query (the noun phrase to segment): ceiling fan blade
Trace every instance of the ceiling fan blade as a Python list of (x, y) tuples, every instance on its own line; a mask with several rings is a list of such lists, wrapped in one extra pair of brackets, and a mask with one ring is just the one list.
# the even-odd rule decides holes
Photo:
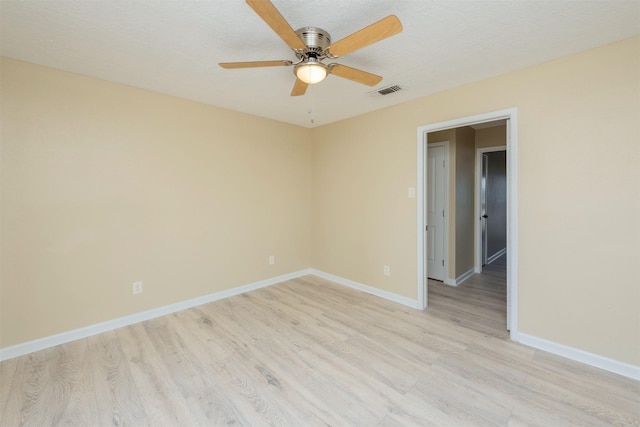
[(349, 67), (344, 65), (339, 64), (335, 64), (330, 67), (330, 73), (340, 77), (344, 78), (366, 85), (370, 86), (374, 86), (384, 79), (380, 76), (357, 69)]
[(292, 61), (282, 60), (274, 60), (270, 61), (258, 61), (242, 62), (238, 62), (218, 63), (223, 68), (228, 69), (243, 68), (266, 67), (284, 66), (288, 66), (292, 65)]
[(266, 0), (246, 0), (247, 4), (277, 33), (290, 48), (303, 50), (307, 47), (285, 19), (270, 1)]
[(299, 79), (296, 79), (294, 86), (291, 93), (291, 96), (299, 96), (304, 95), (308, 86), (309, 85), (305, 83)]
[(401, 32), (403, 28), (401, 23), (395, 15), (390, 15), (330, 45), (327, 50), (331, 56), (336, 57), (343, 56), (354, 51), (372, 44)]

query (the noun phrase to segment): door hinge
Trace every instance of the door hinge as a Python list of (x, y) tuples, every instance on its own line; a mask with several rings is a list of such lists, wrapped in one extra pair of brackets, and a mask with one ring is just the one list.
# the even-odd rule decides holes
[(428, 224), (426, 227), (426, 231), (428, 231)]
[(442, 213), (442, 217), (445, 217), (445, 212), (443, 209)]
[(443, 168), (445, 168), (445, 160), (443, 160), (443, 162), (442, 165), (443, 163)]
[(442, 265), (444, 268), (444, 260), (442, 260)]

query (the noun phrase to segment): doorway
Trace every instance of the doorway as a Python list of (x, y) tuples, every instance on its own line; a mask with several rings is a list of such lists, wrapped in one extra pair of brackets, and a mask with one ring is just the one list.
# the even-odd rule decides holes
[(475, 241), (475, 273), (481, 273), (484, 267), (507, 253), (507, 146), (502, 146), (476, 148), (475, 209), (475, 218), (480, 222), (476, 230)]
[(506, 120), (507, 136), (507, 173), (506, 177), (507, 197), (507, 229), (506, 244), (509, 249), (507, 253), (507, 299), (507, 322), (511, 339), (516, 339), (518, 332), (518, 285), (517, 281), (518, 271), (517, 259), (518, 255), (517, 240), (518, 231), (517, 222), (517, 108), (508, 109), (421, 126), (417, 128), (417, 147), (418, 175), (417, 186), (418, 264), (418, 306), (423, 309), (428, 307), (427, 293), (428, 282), (427, 278), (429, 274), (427, 260), (428, 253), (427, 240), (426, 218), (427, 202), (425, 195), (429, 176), (427, 157), (427, 133), (469, 126), (501, 120)]

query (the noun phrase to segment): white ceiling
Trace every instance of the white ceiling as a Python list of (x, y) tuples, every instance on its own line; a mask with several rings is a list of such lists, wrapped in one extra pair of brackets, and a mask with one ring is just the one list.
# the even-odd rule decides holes
[[(218, 62), (285, 59), (295, 60), (294, 54), (243, 0), (184, 1), (136, 0), (66, 0), (26, 1), (0, 0), (0, 52), (4, 56), (134, 86), (307, 127), (318, 126), (400, 103), (463, 84), (497, 75), (640, 34), (640, 0), (430, 0), (272, 0), (294, 29), (305, 26), (322, 27), (336, 41), (390, 14), (397, 15), (405, 28), (402, 33), (333, 61), (384, 76), (382, 83), (373, 89), (332, 75), (318, 85), (310, 86), (305, 97), (289, 97), (295, 79), (291, 67), (226, 70), (219, 67)], [(405, 90), (384, 97), (368, 95), (372, 90), (394, 84), (402, 86)]]

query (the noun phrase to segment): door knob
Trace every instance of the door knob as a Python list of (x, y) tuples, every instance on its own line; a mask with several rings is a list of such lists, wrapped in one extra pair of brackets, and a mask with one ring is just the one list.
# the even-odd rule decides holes
[(488, 219), (488, 215), (484, 214), (486, 215), (482, 215), (482, 218), (486, 219), (487, 217)]

